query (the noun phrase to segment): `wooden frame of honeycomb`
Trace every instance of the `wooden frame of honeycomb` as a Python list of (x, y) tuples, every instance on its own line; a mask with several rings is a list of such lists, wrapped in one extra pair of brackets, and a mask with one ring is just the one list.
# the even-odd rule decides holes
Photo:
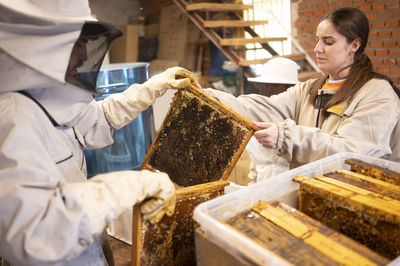
[(226, 180), (253, 133), (257, 128), (252, 122), (236, 113), (215, 99), (196, 87), (192, 86), (187, 88), (179, 89), (175, 96), (168, 112), (143, 162), (141, 167), (145, 169), (158, 170), (167, 173), (173, 182), (180, 186), (189, 186), (219, 180)]

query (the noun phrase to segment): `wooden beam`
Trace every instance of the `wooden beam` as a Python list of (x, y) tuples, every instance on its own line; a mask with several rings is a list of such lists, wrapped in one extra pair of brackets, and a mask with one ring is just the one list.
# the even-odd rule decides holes
[(189, 4), (186, 6), (186, 10), (189, 11), (238, 11), (252, 8), (252, 5), (234, 4), (211, 3), (210, 3), (197, 3), (193, 4)]
[(204, 21), (204, 22), (203, 26), (207, 28), (229, 27), (245, 27), (257, 25), (263, 25), (268, 24), (268, 20), (252, 21), (231, 20), (215, 20), (213, 21)]
[(243, 45), (255, 43), (267, 43), (273, 41), (283, 41), (287, 39), (286, 37), (278, 37), (264, 38), (257, 37), (253, 38), (237, 38), (221, 39), (220, 41), (220, 45), (224, 46), (239, 45)]
[(305, 59), (305, 54), (293, 54), (291, 55), (275, 56), (268, 58), (257, 59), (249, 60), (243, 59), (245, 60), (240, 60), (239, 64), (242, 66), (249, 66), (255, 64), (263, 64), (274, 58), (279, 57), (284, 57), (295, 61)]

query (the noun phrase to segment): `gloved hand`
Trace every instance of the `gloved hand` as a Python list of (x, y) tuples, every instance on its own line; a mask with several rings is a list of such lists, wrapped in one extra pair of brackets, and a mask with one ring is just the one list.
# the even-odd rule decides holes
[(108, 121), (113, 128), (118, 129), (131, 122), (138, 114), (146, 109), (155, 102), (156, 98), (162, 96), (169, 89), (175, 89), (184, 88), (193, 83), (198, 81), (197, 76), (191, 72), (181, 67), (172, 67), (159, 74), (154, 76), (144, 83), (142, 84), (135, 84), (129, 87), (128, 89), (121, 93), (111, 95), (102, 102), (102, 107)]
[(92, 233), (99, 234), (104, 230), (105, 226), (118, 217), (125, 210), (132, 207), (136, 204), (148, 199), (141, 207), (144, 219), (149, 219), (151, 223), (157, 222), (162, 218), (165, 213), (170, 216), (173, 214), (175, 207), (175, 187), (166, 173), (157, 173), (146, 170), (141, 171), (124, 171), (107, 173), (98, 175), (85, 182), (80, 182), (65, 184), (62, 187), (62, 192), (66, 200), (76, 201), (68, 204), (76, 204), (82, 207), (88, 216)]

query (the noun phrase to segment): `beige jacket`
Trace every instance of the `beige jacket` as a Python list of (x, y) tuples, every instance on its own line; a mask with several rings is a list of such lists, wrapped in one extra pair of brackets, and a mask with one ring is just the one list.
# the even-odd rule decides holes
[(310, 101), (309, 91), (315, 80), (311, 80), (295, 85), (283, 93), (269, 97), (254, 94), (235, 97), (227, 93), (211, 89), (206, 89), (207, 92), (240, 114), (254, 121), (277, 122), (283, 134), (283, 144), (279, 154), (290, 162), (290, 167), (293, 168), (339, 152), (355, 152), (370, 156), (382, 157), (393, 161), (400, 162), (400, 124), (399, 120), (400, 112), (400, 100), (388, 82), (384, 80), (372, 79), (362, 87), (351, 102), (344, 102), (327, 110), (332, 114), (326, 118), (320, 119), (319, 127), (316, 126), (318, 111)]

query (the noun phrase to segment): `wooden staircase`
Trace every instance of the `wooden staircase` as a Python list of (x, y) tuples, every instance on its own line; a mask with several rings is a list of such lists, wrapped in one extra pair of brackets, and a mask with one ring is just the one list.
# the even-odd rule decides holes
[[(249, 66), (255, 64), (262, 64), (273, 58), (281, 55), (271, 47), (270, 42), (283, 41), (287, 40), (288, 36), (284, 34), (280, 37), (262, 38), (251, 28), (256, 25), (263, 25), (268, 24), (268, 20), (250, 21), (243, 20), (243, 10), (254, 8), (253, 6), (241, 4), (236, 1), (232, 3), (222, 2), (199, 2), (180, 0), (172, 0), (191, 20), (220, 51), (230, 60), (238, 66), (243, 68), (243, 72), (246, 77), (253, 77), (255, 75)], [(263, 49), (267, 50), (272, 57), (264, 58), (259, 58), (251, 60), (246, 59), (246, 45), (259, 43)], [(284, 56), (295, 61), (304, 60), (310, 61), (305, 52), (298, 53)], [(217, 13), (223, 14), (223, 17), (229, 19), (214, 19)], [(245, 32), (247, 32), (250, 38), (245, 38)], [(228, 32), (233, 34), (229, 36)]]

